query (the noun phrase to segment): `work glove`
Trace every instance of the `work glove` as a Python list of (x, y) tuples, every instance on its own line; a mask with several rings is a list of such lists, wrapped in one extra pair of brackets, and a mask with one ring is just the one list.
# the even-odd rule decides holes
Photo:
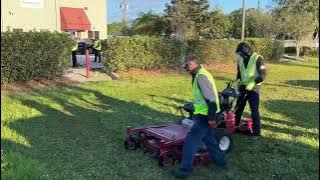
[(208, 123), (210, 128), (216, 128), (217, 126), (217, 124), (215, 120), (209, 120)]
[(254, 86), (255, 88), (255, 83), (251, 83), (246, 86), (246, 90), (250, 91), (253, 90)]

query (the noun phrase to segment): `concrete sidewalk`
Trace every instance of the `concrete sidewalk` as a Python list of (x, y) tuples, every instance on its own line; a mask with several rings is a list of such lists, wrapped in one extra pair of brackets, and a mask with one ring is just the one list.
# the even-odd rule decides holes
[(93, 68), (93, 70), (95, 69), (100, 70), (98, 69), (103, 69), (104, 67), (103, 63), (93, 62), (94, 60), (94, 55), (90, 55), (90, 65), (91, 69), (90, 72), (90, 76), (88, 79), (86, 76), (85, 56), (86, 55), (77, 55), (77, 61), (80, 66), (78, 68), (74, 68), (72, 67), (72, 63), (71, 56), (69, 63), (70, 67), (63, 77), (65, 77), (73, 81), (80, 82), (95, 81), (112, 80), (112, 78), (107, 74), (103, 72), (97, 71), (92, 71)]
[[(90, 61), (90, 67), (92, 67), (92, 69), (100, 68), (104, 68), (104, 64), (103, 63), (93, 62), (94, 60), (94, 55), (89, 55)], [(78, 63), (81, 67), (85, 67), (85, 55), (77, 55), (77, 61)], [(71, 57), (70, 55), (70, 59), (69, 63), (70, 67), (72, 66), (72, 62)]]

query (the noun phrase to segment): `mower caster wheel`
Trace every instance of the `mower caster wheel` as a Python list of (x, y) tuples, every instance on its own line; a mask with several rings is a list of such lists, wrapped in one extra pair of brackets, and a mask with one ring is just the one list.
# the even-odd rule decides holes
[(139, 141), (138, 137), (137, 137), (134, 135), (130, 135), (128, 140), (125, 141), (124, 144), (125, 149), (130, 150), (136, 150), (139, 146)]
[(172, 152), (169, 151), (159, 156), (158, 163), (159, 161), (159, 166), (166, 167), (170, 167), (175, 165), (177, 161), (176, 157), (175, 156)]
[(231, 151), (233, 147), (233, 140), (230, 132), (229, 132), (225, 129), (217, 129), (216, 134), (216, 139), (219, 145), (220, 150), (226, 153)]

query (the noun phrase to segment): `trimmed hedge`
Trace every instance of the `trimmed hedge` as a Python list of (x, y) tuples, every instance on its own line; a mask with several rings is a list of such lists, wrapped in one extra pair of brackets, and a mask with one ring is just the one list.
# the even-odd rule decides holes
[(104, 49), (104, 58), (106, 69), (107, 71), (111, 71), (126, 70), (130, 68), (148, 69), (168, 67), (173, 67), (179, 65), (184, 53), (183, 42), (173, 39), (164, 38), (160, 38), (145, 36), (132, 36), (134, 37), (117, 38), (113, 39), (109, 39), (102, 42), (102, 47), (108, 47)]
[[(237, 46), (240, 42), (240, 40), (232, 40), (221, 39), (217, 40), (189, 40), (188, 52), (197, 54), (204, 63), (221, 63), (234, 62), (236, 59), (235, 50)], [(254, 51), (262, 55), (265, 61), (274, 61), (280, 59), (284, 52), (283, 42), (269, 39), (257, 38), (247, 38), (245, 41), (252, 47)]]
[(44, 79), (52, 79), (61, 76), (68, 67), (69, 63), (69, 58), (74, 41), (74, 40), (65, 33), (52, 32), (1, 32), (1, 84), (16, 81), (24, 81)]
[(301, 51), (300, 55), (303, 56), (315, 57), (319, 57), (319, 47), (315, 48), (302, 47), (301, 50)]
[[(199, 56), (203, 63), (222, 63), (235, 62), (236, 58), (235, 51), (236, 47), (240, 42), (240, 40), (225, 40), (221, 39), (217, 40), (188, 40), (186, 49), (183, 42), (175, 39), (160, 38), (145, 36), (134, 36), (132, 37), (118, 38), (105, 40), (102, 44), (104, 48), (104, 56), (103, 58), (108, 71), (126, 70), (132, 68), (147, 69), (169, 67), (175, 67), (181, 65), (181, 61), (185, 54), (195, 53)], [(262, 55), (266, 61), (279, 60), (284, 51), (283, 44), (281, 41), (274, 41), (270, 39), (249, 38), (245, 41), (252, 46), (254, 50)]]
[(284, 45), (282, 41), (269, 39), (265, 38), (249, 38), (245, 40), (252, 47), (254, 51), (262, 55), (263, 56), (265, 61), (275, 61), (280, 59), (284, 53)]
[(229, 40), (220, 39), (216, 40), (189, 40), (188, 43), (188, 47), (187, 49), (188, 53), (193, 53), (200, 57), (201, 62), (206, 64), (219, 63), (223, 63), (234, 62), (236, 59), (235, 51), (236, 47), (240, 42), (239, 40)]

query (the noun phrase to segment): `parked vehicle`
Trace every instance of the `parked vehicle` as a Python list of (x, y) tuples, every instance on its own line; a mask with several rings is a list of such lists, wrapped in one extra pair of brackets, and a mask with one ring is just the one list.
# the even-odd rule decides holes
[(88, 47), (89, 51), (89, 54), (94, 54), (94, 51), (92, 47), (91, 46), (92, 42), (93, 41), (84, 39), (79, 41), (78, 42), (78, 54), (85, 54), (85, 51)]

